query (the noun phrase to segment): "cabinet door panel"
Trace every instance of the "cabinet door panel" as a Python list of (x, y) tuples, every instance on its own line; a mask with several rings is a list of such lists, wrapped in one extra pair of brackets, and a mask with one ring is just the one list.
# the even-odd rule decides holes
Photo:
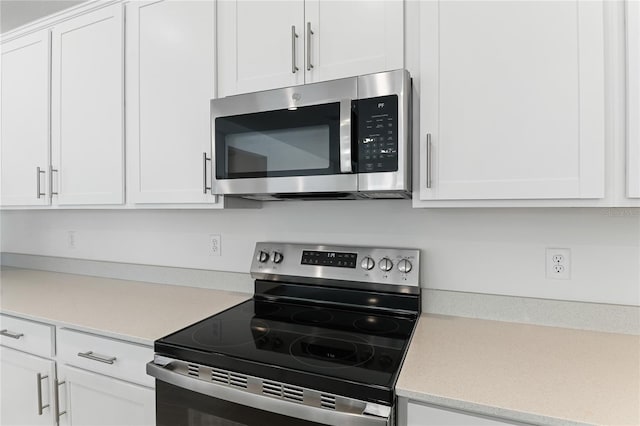
[(61, 407), (66, 407), (67, 413), (61, 417), (61, 424), (83, 426), (97, 425), (112, 426), (126, 426), (155, 425), (155, 393), (153, 389), (144, 387), (75, 368), (63, 364), (58, 370), (59, 380), (65, 382), (60, 398)]
[(121, 5), (114, 5), (74, 18), (55, 27), (52, 33), (52, 128), (53, 167), (57, 170), (57, 203), (61, 205), (82, 204), (123, 204), (124, 170), (123, 108), (123, 13)]
[(215, 197), (203, 192), (205, 168), (203, 153), (210, 157), (210, 101), (214, 96), (215, 68), (215, 3), (211, 1), (160, 2), (133, 2), (127, 5), (127, 66), (129, 106), (128, 113), (128, 140), (131, 144), (132, 180), (132, 195), (135, 203), (215, 203)]
[[(218, 2), (217, 26), (218, 35), (219, 81), (219, 95), (223, 96), (302, 84), (304, 80), (304, 4), (303, 0), (269, 1), (251, 1), (238, 0)], [(295, 26), (296, 37), (292, 47), (292, 26)], [(292, 69), (294, 57), (297, 69), (294, 73)]]
[(628, 139), (627, 144), (627, 196), (631, 198), (640, 198), (640, 4), (636, 1), (627, 0), (626, 6), (627, 50), (628, 48), (627, 60), (628, 98), (627, 135)]
[[(46, 190), (48, 185), (49, 147), (49, 61), (50, 38), (48, 29), (2, 44), (1, 88), (0, 92), (1, 100), (1, 202), (3, 206), (49, 205), (50, 198)], [(46, 173), (38, 175), (37, 170), (39, 166)], [(38, 195), (38, 179), (40, 183), (40, 192), (46, 194)]]
[[(53, 386), (55, 374), (54, 362), (52, 361), (11, 349), (0, 347), (0, 425), (55, 425), (53, 394)], [(42, 407), (49, 406), (42, 409), (42, 415), (38, 411), (38, 387), (40, 387), (42, 398)], [(41, 374), (42, 378), (38, 383), (37, 374)]]
[[(313, 33), (305, 46), (311, 48), (310, 54), (305, 52), (306, 83), (315, 82), (402, 68), (404, 63), (403, 58), (404, 21), (402, 1), (389, 0), (385, 1), (336, 1), (306, 0), (305, 5), (305, 37), (309, 36), (306, 25), (310, 24)], [(309, 55), (313, 68), (309, 69), (307, 61)]]
[[(600, 198), (604, 196), (604, 151), (603, 8), (601, 2), (566, 1), (562, 2), (441, 2), (421, 2), (421, 154), (420, 199), (519, 199)], [(427, 132), (432, 135), (431, 164), (427, 165), (425, 141)], [(432, 189), (426, 188), (427, 173), (432, 174)]]

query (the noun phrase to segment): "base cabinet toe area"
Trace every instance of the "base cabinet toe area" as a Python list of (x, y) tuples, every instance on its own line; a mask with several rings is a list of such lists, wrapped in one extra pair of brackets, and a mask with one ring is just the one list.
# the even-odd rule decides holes
[(0, 385), (0, 425), (68, 425), (155, 426), (155, 384), (152, 378), (146, 375), (146, 363), (153, 358), (153, 348), (148, 346), (7, 315), (0, 315)]

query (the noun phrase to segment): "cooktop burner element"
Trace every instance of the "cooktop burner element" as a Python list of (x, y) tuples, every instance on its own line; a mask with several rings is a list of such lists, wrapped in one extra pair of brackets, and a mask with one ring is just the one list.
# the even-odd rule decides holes
[(398, 322), (392, 319), (378, 316), (369, 316), (371, 315), (356, 319), (353, 324), (355, 328), (363, 331), (378, 334), (385, 334), (394, 332), (398, 330), (400, 326)]
[(260, 339), (264, 339), (269, 332), (269, 328), (268, 324), (261, 322), (257, 323), (251, 331), (243, 330), (243, 320), (231, 320), (227, 321), (215, 320), (202, 323), (192, 331), (191, 337), (194, 347), (207, 348), (213, 349), (223, 347), (249, 345)]
[(371, 360), (374, 353), (374, 348), (364, 339), (354, 335), (339, 333), (321, 333), (313, 335), (300, 337), (291, 344), (289, 349), (292, 356), (299, 362), (313, 367), (330, 369), (356, 367)]
[[(253, 298), (156, 341), (155, 350), (159, 356), (276, 381), (374, 403), (393, 404), (395, 383), (420, 310), (420, 293), (418, 285), (419, 253), (415, 250), (406, 250), (257, 243), (251, 271), (256, 280)], [(413, 264), (413, 268), (396, 268), (401, 262)], [(354, 267), (343, 267), (345, 257)], [(323, 259), (317, 265), (313, 259)]]

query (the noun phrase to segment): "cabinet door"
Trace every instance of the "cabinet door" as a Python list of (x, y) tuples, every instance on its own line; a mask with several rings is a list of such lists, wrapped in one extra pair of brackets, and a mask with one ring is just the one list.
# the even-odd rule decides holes
[(627, 51), (627, 68), (628, 89), (627, 94), (628, 109), (627, 124), (628, 128), (627, 135), (628, 139), (627, 154), (627, 196), (631, 198), (640, 198), (640, 3), (636, 1), (627, 0), (626, 5)]
[(60, 393), (60, 410), (67, 412), (60, 417), (61, 424), (83, 426), (95, 425), (124, 426), (155, 425), (155, 391), (151, 389), (112, 378), (65, 365), (61, 365), (58, 370), (59, 382), (65, 381)]
[(207, 164), (202, 154), (211, 155), (210, 122), (210, 100), (215, 96), (215, 3), (211, 1), (158, 1), (153, 2), (135, 2), (127, 4), (127, 47), (128, 143), (131, 147), (131, 195), (135, 203), (192, 203), (215, 202), (215, 197), (204, 192), (205, 185), (209, 186)]
[[(420, 49), (421, 53), (420, 98), (420, 199), (547, 199), (602, 198), (604, 194), (604, 99), (603, 2), (564, 1), (560, 2), (480, 1), (458, 2), (420, 2)], [(427, 133), (432, 140), (427, 150)]]
[(113, 5), (66, 21), (55, 27), (52, 33), (52, 164), (57, 171), (54, 181), (59, 205), (108, 204), (123, 204), (124, 182), (123, 87), (123, 13), (121, 5)]
[(250, 92), (302, 84), (304, 80), (304, 4), (303, 0), (264, 1), (228, 0), (219, 2), (217, 25), (218, 36), (219, 84), (219, 97), (240, 93)]
[(0, 425), (55, 425), (55, 418), (54, 414), (55, 404), (52, 397), (55, 374), (54, 362), (52, 361), (11, 349), (0, 347)]
[(395, 0), (375, 1), (341, 1), (307, 0), (305, 4), (305, 60), (306, 82), (316, 82), (402, 68), (404, 63), (403, 53), (404, 27), (403, 2)]
[[(1, 124), (0, 128), (1, 162), (1, 202), (3, 206), (26, 205), (47, 205), (50, 200), (46, 190), (48, 183), (49, 151), (49, 78), (50, 38), (48, 29), (2, 44), (1, 72)], [(38, 174), (38, 168), (43, 172)]]

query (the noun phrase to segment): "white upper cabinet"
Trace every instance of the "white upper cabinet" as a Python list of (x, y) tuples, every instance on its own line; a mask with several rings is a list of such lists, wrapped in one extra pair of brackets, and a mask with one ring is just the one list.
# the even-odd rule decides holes
[(526, 2), (522, 1), (465, 1), (420, 2), (420, 118), (419, 179), (415, 184), (421, 200), (597, 199), (604, 197), (605, 131), (603, 2), (599, 1)]
[(48, 192), (49, 164), (49, 68), (50, 37), (48, 30), (42, 30), (35, 33), (2, 44), (1, 73), (1, 86), (0, 90), (1, 102), (1, 205), (8, 206), (47, 205), (50, 200)]
[(384, 71), (403, 67), (404, 3), (399, 0), (334, 1), (324, 0), (265, 1), (223, 0), (218, 3), (218, 76), (220, 96), (257, 91)]
[(403, 2), (399, 0), (383, 1), (342, 1), (306, 0), (305, 5), (305, 59), (304, 63), (306, 74), (305, 82), (309, 83), (403, 68), (404, 11)]
[(221, 0), (218, 4), (217, 30), (218, 34), (218, 69), (219, 95), (223, 96), (295, 85), (304, 83), (304, 0), (269, 1)]
[(626, 7), (627, 49), (627, 81), (628, 87), (627, 98), (627, 196), (631, 198), (640, 198), (640, 3), (637, 1), (627, 0)]
[(122, 5), (117, 4), (72, 18), (55, 26), (52, 32), (52, 158), (54, 188), (58, 195), (53, 201), (60, 205), (119, 204), (124, 203), (124, 127), (123, 12)]
[(210, 185), (210, 162), (204, 159), (211, 157), (210, 120), (210, 100), (215, 97), (215, 3), (211, 1), (157, 1), (153, 2), (132, 2), (127, 4), (127, 65), (127, 133), (129, 176), (130, 187), (128, 193), (135, 204), (164, 203), (214, 203), (217, 198), (204, 189)]

